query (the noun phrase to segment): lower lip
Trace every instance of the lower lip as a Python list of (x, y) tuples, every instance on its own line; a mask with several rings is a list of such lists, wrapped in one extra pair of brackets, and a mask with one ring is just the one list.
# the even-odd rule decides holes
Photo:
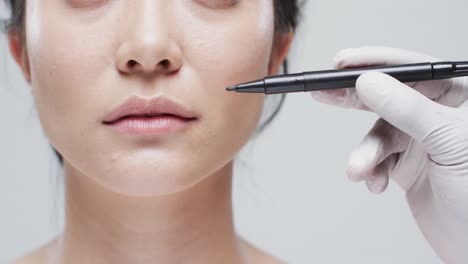
[(173, 116), (158, 116), (156, 117), (131, 117), (125, 118), (109, 124), (112, 128), (121, 133), (140, 136), (153, 136), (164, 135), (177, 132), (182, 130), (187, 127), (197, 119), (187, 119), (179, 117)]

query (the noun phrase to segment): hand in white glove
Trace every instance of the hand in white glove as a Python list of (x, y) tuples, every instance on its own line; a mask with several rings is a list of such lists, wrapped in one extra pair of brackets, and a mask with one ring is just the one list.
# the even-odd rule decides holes
[[(468, 83), (466, 78), (412, 83), (408, 86), (385, 74), (374, 72), (365, 74), (358, 79), (355, 89), (344, 89), (311, 93), (319, 101), (338, 106), (372, 111), (381, 117), (362, 142), (351, 155), (347, 172), (350, 179), (354, 181), (365, 180), (369, 189), (376, 193), (384, 192), (390, 178), (397, 182), (406, 192), (408, 202), (416, 221), (429, 242), (442, 259), (448, 263), (468, 263), (468, 104)], [(379, 47), (364, 47), (356, 49), (348, 49), (339, 53), (335, 58), (337, 68), (377, 65), (403, 64), (421, 62), (433, 62), (438, 60), (428, 56), (398, 49)]]

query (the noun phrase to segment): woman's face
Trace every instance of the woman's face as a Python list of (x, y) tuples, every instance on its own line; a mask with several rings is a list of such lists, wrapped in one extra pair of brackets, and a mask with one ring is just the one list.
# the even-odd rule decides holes
[[(175, 193), (189, 187), (226, 166), (249, 139), (257, 127), (264, 100), (264, 95), (243, 95), (226, 92), (225, 87), (263, 77), (278, 67), (269, 63), (275, 61), (274, 42), (274, 9), (272, 0), (175, 0), (171, 1), (143, 0), (134, 1), (114, 0), (27, 0), (26, 31), (27, 74), (32, 86), (32, 91), (42, 124), (51, 144), (63, 155), (66, 168), (77, 174), (88, 176), (114, 191), (130, 195), (154, 195)], [(104, 122), (111, 112), (133, 95), (144, 99), (163, 98), (176, 102), (197, 117), (195, 121), (185, 122), (182, 128), (157, 135), (139, 135), (122, 132)]]

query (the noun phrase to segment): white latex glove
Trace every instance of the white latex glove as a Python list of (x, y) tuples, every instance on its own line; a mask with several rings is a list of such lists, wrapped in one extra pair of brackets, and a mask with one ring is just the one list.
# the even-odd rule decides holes
[[(372, 111), (381, 117), (356, 149), (351, 155), (347, 172), (349, 178), (354, 181), (365, 180), (369, 189), (375, 193), (383, 192), (387, 187), (389, 177), (398, 183), (405, 191), (410, 208), (418, 225), (433, 248), (446, 263), (463, 264), (468, 263), (468, 95), (468, 83), (466, 78), (412, 83), (408, 86), (385, 74), (374, 72), (359, 77), (355, 89), (343, 89), (331, 91), (312, 92), (313, 97), (322, 102), (343, 107)], [(431, 57), (399, 49), (380, 47), (362, 47), (364, 48), (342, 50), (335, 58), (337, 68), (377, 65), (405, 64), (410, 63), (439, 61)]]

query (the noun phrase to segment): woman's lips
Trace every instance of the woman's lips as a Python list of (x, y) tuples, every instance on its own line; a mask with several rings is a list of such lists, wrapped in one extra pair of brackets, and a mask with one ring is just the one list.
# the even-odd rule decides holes
[(122, 118), (114, 122), (107, 124), (110, 126), (116, 131), (121, 133), (133, 135), (144, 136), (158, 136), (173, 133), (184, 129), (192, 124), (196, 119), (194, 118), (187, 119), (179, 116), (169, 115), (160, 115), (158, 116), (130, 116)]
[(111, 127), (117, 131), (122, 133), (134, 135), (162, 135), (179, 131), (190, 125), (198, 119), (197, 115), (184, 107), (184, 106), (164, 97), (157, 97), (149, 99), (133, 96), (109, 113), (104, 119), (103, 124)]

